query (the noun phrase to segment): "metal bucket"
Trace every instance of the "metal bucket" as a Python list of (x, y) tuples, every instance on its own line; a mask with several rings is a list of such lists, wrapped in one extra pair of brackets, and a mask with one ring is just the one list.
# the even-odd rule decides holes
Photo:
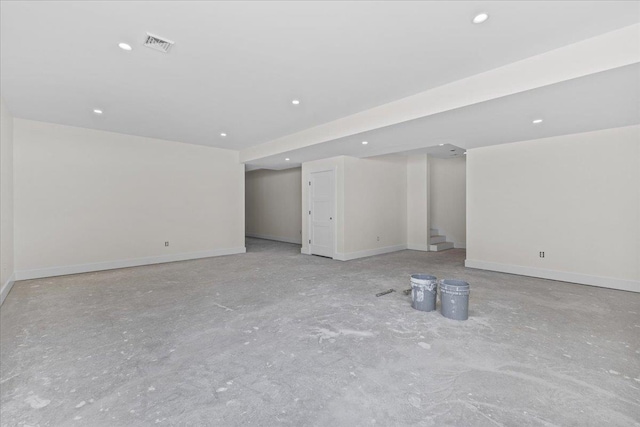
[(450, 279), (444, 279), (439, 282), (441, 305), (441, 311), (442, 315), (450, 319), (457, 320), (468, 320), (468, 312), (470, 288), (468, 283), (463, 281)]
[(433, 276), (424, 274), (413, 274), (411, 277), (412, 299), (412, 307), (418, 310), (428, 312), (436, 309), (437, 287), (437, 278)]

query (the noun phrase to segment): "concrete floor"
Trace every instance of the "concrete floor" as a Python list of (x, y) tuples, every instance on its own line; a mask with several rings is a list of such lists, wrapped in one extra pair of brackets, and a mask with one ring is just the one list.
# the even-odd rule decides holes
[[(429, 253), (406, 251), (347, 262), (300, 255), (299, 246), (248, 239), (248, 254), (29, 281), (17, 282), (1, 310), (1, 425), (36, 425), (131, 426), (142, 425), (309, 425), (560, 426), (640, 425), (640, 295), (631, 293), (463, 268), (464, 250)], [(410, 273), (421, 272), (468, 281), (472, 286), (470, 319), (464, 323), (445, 319), (437, 312), (425, 313), (412, 310), (409, 298), (398, 292), (377, 299), (373, 294), (392, 287), (399, 291), (408, 287)]]

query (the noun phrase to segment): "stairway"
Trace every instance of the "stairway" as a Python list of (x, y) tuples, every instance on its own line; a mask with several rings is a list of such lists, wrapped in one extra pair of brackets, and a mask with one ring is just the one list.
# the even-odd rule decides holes
[(439, 230), (435, 229), (430, 229), (430, 240), (429, 251), (441, 251), (450, 249), (454, 248), (454, 243), (446, 241), (446, 236), (439, 234)]

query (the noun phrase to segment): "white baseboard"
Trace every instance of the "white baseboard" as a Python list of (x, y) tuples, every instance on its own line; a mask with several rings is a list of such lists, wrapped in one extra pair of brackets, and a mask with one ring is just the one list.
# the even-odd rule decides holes
[(3, 284), (1, 289), (0, 292), (0, 305), (3, 305), (2, 304), (11, 290), (15, 282), (15, 273), (13, 273), (9, 278), (6, 283)]
[(588, 275), (577, 273), (543, 269), (532, 267), (474, 260), (465, 260), (465, 266), (467, 267), (501, 272), (513, 274), (554, 280), (607, 288), (635, 292), (640, 292), (640, 281)]
[(301, 239), (293, 239), (275, 236), (256, 234), (251, 233), (251, 234), (247, 233), (246, 236), (247, 237), (262, 239), (282, 242), (296, 244), (300, 245), (301, 243)]
[(360, 251), (345, 253), (340, 253), (336, 252), (334, 259), (342, 261), (346, 261), (361, 258), (384, 254), (398, 251), (407, 249), (407, 245), (396, 245), (368, 250)]
[(246, 253), (246, 247), (240, 247), (238, 248), (228, 248), (205, 251), (185, 253), (121, 260), (94, 263), (64, 266), (18, 271), (15, 272), (15, 280), (27, 280), (32, 279), (90, 272), (115, 269), (180, 261)]
[(307, 246), (302, 246), (301, 248), (301, 252), (302, 254), (311, 255), (310, 248)]
[[(407, 244), (407, 249), (411, 250), (422, 251), (429, 251), (429, 245), (415, 244), (409, 244), (408, 246)], [(455, 243), (454, 241), (454, 248), (459, 248), (466, 249), (466, 244), (464, 243)]]

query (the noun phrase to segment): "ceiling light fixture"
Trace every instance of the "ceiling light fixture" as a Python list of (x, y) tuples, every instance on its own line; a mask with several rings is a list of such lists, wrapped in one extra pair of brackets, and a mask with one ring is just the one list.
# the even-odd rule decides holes
[(103, 114), (103, 111), (99, 109), (94, 109), (93, 112), (94, 113), (98, 115), (99, 115)]
[(299, 105), (300, 103), (301, 102), (297, 99), (295, 99), (291, 101), (293, 105)]
[(475, 24), (479, 24), (485, 22), (489, 17), (490, 16), (486, 13), (480, 13), (473, 18), (472, 22)]
[(466, 155), (467, 154), (466, 150), (464, 153), (463, 151), (463, 155)]
[(228, 135), (225, 133), (220, 133), (221, 138), (222, 137), (226, 137)]
[(543, 120), (541, 119), (536, 119), (531, 123), (536, 124), (538, 124), (543, 122)]
[(290, 161), (290, 158), (285, 158), (285, 161)]
[(439, 146), (443, 146), (446, 144), (440, 143), (442, 144), (438, 144)]
[(125, 43), (119, 43), (118, 46), (122, 49), (126, 51), (131, 51), (132, 49), (132, 48), (129, 44)]
[(368, 143), (368, 141), (362, 141), (362, 145), (367, 145)]

